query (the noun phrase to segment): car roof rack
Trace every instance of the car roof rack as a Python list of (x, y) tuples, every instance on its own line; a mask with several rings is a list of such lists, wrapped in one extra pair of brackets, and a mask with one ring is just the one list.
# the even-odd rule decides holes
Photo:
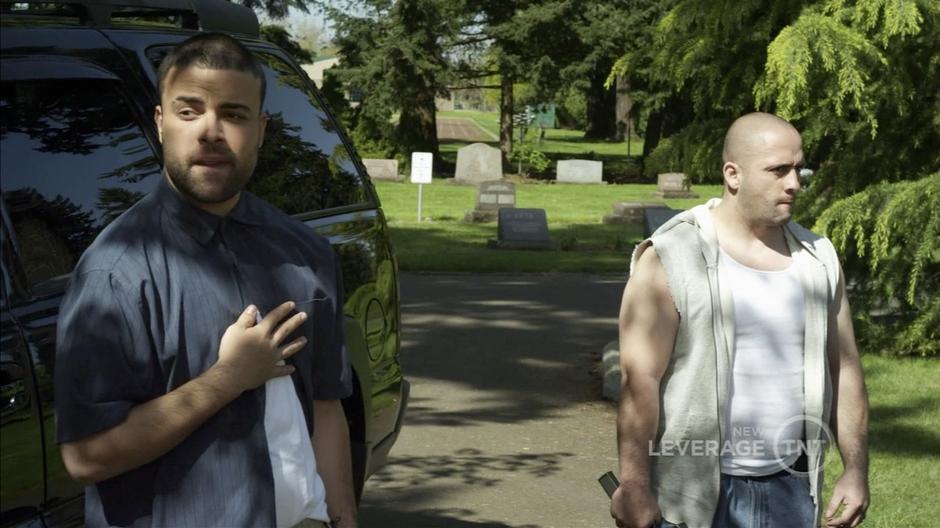
[(4, 15), (16, 15), (18, 11), (24, 11), (27, 16), (35, 13), (25, 12), (30, 4), (37, 4), (40, 11), (55, 12), (57, 8), (75, 13), (83, 25), (98, 27), (112, 27), (114, 19), (125, 19), (135, 17), (176, 17), (180, 26), (186, 29), (232, 33), (259, 38), (259, 23), (256, 14), (249, 8), (233, 3), (228, 0), (36, 0), (0, 0)]

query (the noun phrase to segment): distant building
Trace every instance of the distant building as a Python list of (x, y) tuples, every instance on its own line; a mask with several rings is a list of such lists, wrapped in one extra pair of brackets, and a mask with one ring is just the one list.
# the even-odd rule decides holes
[(315, 60), (313, 63), (301, 65), (302, 68), (314, 82), (318, 88), (322, 87), (325, 69), (326, 70), (338, 64), (341, 59), (338, 57), (323, 57)]

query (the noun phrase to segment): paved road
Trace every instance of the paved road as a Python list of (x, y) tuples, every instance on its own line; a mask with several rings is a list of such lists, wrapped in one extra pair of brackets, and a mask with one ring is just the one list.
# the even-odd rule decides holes
[(498, 141), (498, 137), (478, 126), (472, 119), (464, 118), (448, 118), (438, 117), (436, 121), (438, 138), (442, 140), (450, 139), (475, 142)]
[(548, 528), (611, 527), (607, 501), (595, 478), (616, 465), (614, 406), (601, 400), (599, 379), (594, 370), (602, 345), (616, 337), (616, 318), (624, 277), (573, 275), (406, 275), (402, 277), (403, 365), (412, 384), (411, 403), (404, 427), (388, 466), (368, 481), (361, 507), (361, 525), (366, 528)]

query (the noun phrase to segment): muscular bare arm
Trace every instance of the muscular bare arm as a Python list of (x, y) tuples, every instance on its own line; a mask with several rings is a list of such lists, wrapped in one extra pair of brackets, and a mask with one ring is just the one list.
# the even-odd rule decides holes
[(133, 407), (125, 420), (117, 426), (79, 440), (62, 444), (60, 448), (64, 464), (70, 475), (82, 484), (89, 485), (115, 476), (148, 463), (163, 455), (181, 442), (203, 423), (244, 391), (258, 387), (271, 378), (289, 374), (294, 367), (276, 365), (277, 361), (296, 353), (304, 344), (303, 337), (282, 347), (280, 343), (305, 320), (305, 313), (297, 314), (281, 323), (293, 308), (293, 303), (284, 303), (255, 325), (256, 313), (254, 307), (248, 307), (222, 336), (217, 363), (200, 376), (164, 395)]
[(665, 271), (652, 246), (642, 253), (624, 291), (619, 319), (621, 378), (621, 396), (618, 415), (618, 444), (621, 484), (612, 497), (611, 514), (621, 525), (629, 527), (648, 527), (659, 519), (661, 514), (651, 488), (649, 447), (655, 439), (659, 423), (659, 399), (660, 383), (671, 356), (680, 319), (667, 286)]
[(869, 504), (867, 431), (868, 427), (868, 399), (859, 355), (855, 340), (850, 307), (841, 273), (836, 293), (836, 301), (830, 317), (830, 335), (828, 350), (834, 388), (832, 422), (844, 468), (843, 473), (837, 481), (826, 514), (827, 526), (856, 527), (862, 522)]
[(348, 426), (340, 400), (314, 400), (315, 427), (312, 440), (317, 461), (318, 471), (324, 483), (329, 516), (337, 528), (355, 528), (357, 524), (357, 514), (353, 486), (349, 435)]

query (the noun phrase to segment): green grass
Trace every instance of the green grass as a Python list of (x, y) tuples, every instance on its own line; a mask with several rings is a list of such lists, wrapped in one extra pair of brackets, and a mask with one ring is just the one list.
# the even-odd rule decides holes
[[(872, 501), (864, 526), (885, 528), (898, 526), (930, 528), (940, 526), (940, 503), (935, 499), (940, 486), (940, 365), (936, 360), (891, 358), (865, 355), (863, 361), (870, 401), (870, 482)], [(841, 464), (837, 453), (831, 451), (826, 466), (826, 501), (831, 495), (831, 487), (841, 471)]]
[[(547, 129), (544, 142), (536, 147), (552, 160), (577, 158), (594, 159), (608, 162), (625, 161), (627, 157), (627, 143), (621, 142), (583, 139), (583, 131), (560, 129)], [(454, 117), (471, 119), (479, 126), (498, 138), (499, 130), (499, 113), (467, 110), (439, 111), (437, 117)], [(469, 143), (452, 140), (445, 140), (440, 143), (440, 151), (443, 158), (450, 163), (456, 163), (456, 151)], [(642, 140), (632, 139), (629, 150), (632, 156), (637, 156), (642, 152), (643, 144)], [(538, 133), (537, 127), (530, 127), (526, 140), (535, 144)], [(498, 139), (485, 142), (498, 147)], [(518, 132), (514, 130), (514, 140), (518, 139)]]
[[(602, 217), (612, 212), (612, 203), (624, 201), (660, 201), (650, 196), (656, 185), (577, 185), (526, 183), (516, 185), (516, 206), (523, 208), (540, 208), (546, 211), (550, 236), (559, 246), (557, 250), (537, 251), (493, 250), (486, 247), (487, 240), (496, 238), (496, 222), (481, 224), (466, 224), (462, 222), (465, 213), (475, 207), (476, 187), (456, 185), (446, 180), (435, 180), (433, 184), (424, 186), (422, 216), (429, 220), (419, 223), (417, 219), (417, 184), (375, 181), (391, 230), (391, 236), (401, 269), (409, 271), (512, 272), (625, 272), (633, 245), (642, 238), (641, 226), (605, 225), (601, 223)], [(666, 200), (668, 206), (678, 209), (686, 209), (720, 193), (719, 186), (698, 186), (694, 189), (702, 196), (698, 199)]]

